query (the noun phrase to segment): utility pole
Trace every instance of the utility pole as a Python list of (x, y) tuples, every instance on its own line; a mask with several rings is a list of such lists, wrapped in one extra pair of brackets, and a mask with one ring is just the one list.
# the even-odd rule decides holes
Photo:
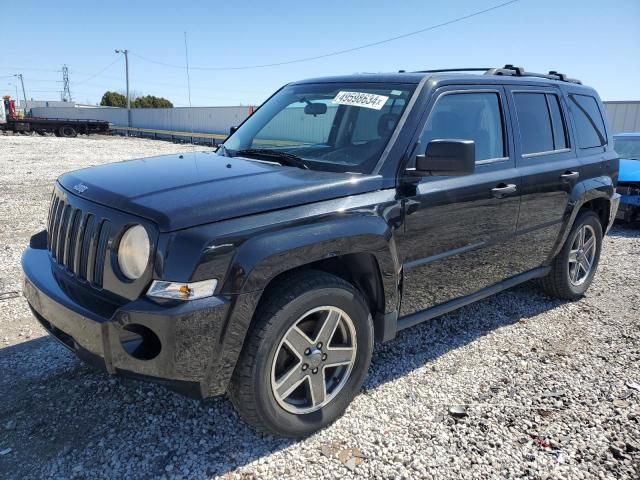
[(61, 100), (65, 102), (72, 102), (72, 97), (71, 97), (69, 80), (68, 69), (67, 65), (63, 65), (62, 69), (63, 81), (63, 90), (61, 94)]
[(131, 128), (131, 109), (130, 102), (129, 79), (129, 74), (128, 53), (128, 49), (120, 50), (116, 48), (115, 53), (120, 53), (124, 54), (125, 58), (126, 85), (127, 109), (127, 126)]
[(24, 113), (26, 117), (27, 109), (27, 102), (24, 84), (23, 79), (23, 75), (21, 74), (15, 74), (14, 76), (19, 78), (21, 83), (23, 93), (24, 105)]

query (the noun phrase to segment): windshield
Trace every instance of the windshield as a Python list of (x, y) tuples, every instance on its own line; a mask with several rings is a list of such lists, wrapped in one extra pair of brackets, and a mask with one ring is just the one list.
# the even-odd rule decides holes
[(297, 157), (309, 169), (363, 173), (369, 173), (377, 163), (407, 105), (415, 85), (370, 83), (324, 83), (287, 86), (272, 97), (245, 122), (235, 133), (224, 142), (224, 149), (220, 149), (219, 153), (233, 156), (244, 154), (253, 158), (281, 163), (277, 157), (286, 154)]
[(624, 159), (631, 159), (640, 160), (640, 135), (636, 138), (614, 137), (614, 148), (620, 157)]

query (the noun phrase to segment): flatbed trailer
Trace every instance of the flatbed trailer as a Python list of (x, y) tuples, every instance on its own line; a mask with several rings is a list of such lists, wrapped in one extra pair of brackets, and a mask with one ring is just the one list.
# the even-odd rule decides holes
[(108, 121), (96, 120), (53, 118), (26, 117), (21, 119), (7, 119), (6, 123), (0, 123), (0, 130), (9, 131), (16, 133), (22, 133), (35, 132), (40, 134), (53, 133), (57, 136), (64, 137), (74, 137), (79, 134), (102, 133), (107, 133), (111, 127)]

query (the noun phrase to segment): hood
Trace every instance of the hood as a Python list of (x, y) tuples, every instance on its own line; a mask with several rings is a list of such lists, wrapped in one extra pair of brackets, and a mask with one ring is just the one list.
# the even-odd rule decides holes
[(618, 182), (640, 182), (640, 160), (630, 159), (620, 159), (619, 169), (619, 173)]
[(126, 161), (93, 167), (64, 174), (58, 180), (62, 187), (73, 194), (102, 205), (143, 217), (156, 223), (161, 231), (172, 231), (198, 225), (277, 209), (377, 190), (382, 187), (381, 177), (307, 170), (258, 162), (239, 157), (229, 158), (206, 152), (194, 152)]

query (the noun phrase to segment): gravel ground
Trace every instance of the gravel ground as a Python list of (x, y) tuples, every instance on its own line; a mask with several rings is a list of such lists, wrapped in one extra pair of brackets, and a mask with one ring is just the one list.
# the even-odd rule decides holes
[(158, 386), (115, 378), (91, 370), (45, 335), (31, 315), (23, 298), (11, 294), (20, 290), (20, 255), (31, 234), (43, 228), (52, 181), (64, 171), (115, 160), (180, 151), (189, 147), (147, 140), (98, 137), (67, 139), (51, 137), (0, 137), (0, 478), (354, 478), (368, 476), (378, 478), (640, 478), (640, 269), (640, 229), (616, 227), (606, 239), (599, 273), (586, 298), (571, 304), (549, 299), (532, 284), (526, 284), (420, 326), (401, 332), (395, 341), (377, 346), (366, 385), (342, 418), (332, 426), (298, 443), (259, 435), (242, 423), (224, 397), (200, 402), (187, 399)]

